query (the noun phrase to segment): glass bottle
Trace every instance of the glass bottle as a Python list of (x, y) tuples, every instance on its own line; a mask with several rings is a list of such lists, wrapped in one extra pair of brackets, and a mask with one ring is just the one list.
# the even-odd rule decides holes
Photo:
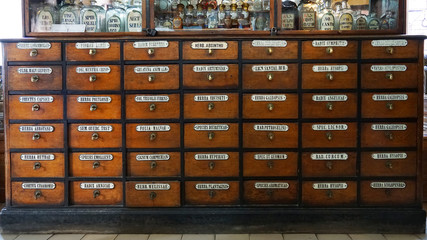
[(240, 18), (238, 19), (239, 23), (239, 28), (249, 28), (249, 17), (248, 4), (246, 3), (243, 4), (243, 9), (242, 9)]
[(318, 14), (318, 29), (321, 30), (334, 30), (335, 28), (335, 19), (333, 10), (330, 6), (329, 2), (328, 1), (324, 3), (322, 9)]
[(355, 18), (356, 19), (355, 22), (354, 29), (357, 30), (367, 30), (368, 28), (367, 24), (368, 26), (367, 16), (363, 14), (359, 11), (357, 11)]
[(348, 8), (347, 0), (342, 0), (341, 5), (341, 13), (338, 18), (339, 24), (339, 26), (338, 30), (352, 30), (354, 25), (354, 21), (353, 12), (350, 8)]
[(207, 19), (207, 28), (214, 29), (212, 28), (217, 28), (218, 24), (218, 16), (214, 7), (211, 3), (210, 5), (209, 3), (207, 13), (206, 15)]
[(112, 5), (109, 5), (106, 14), (106, 32), (124, 32), (125, 28), (125, 19), (126, 13), (125, 9), (123, 9), (119, 1), (117, 0), (113, 0)]
[(253, 7), (253, 11), (258, 12), (262, 11), (262, 0), (254, 0)]
[(142, 8), (141, 1), (133, 0), (131, 5), (126, 9), (126, 32), (142, 32)]
[(393, 14), (391, 10), (386, 10), (386, 13), (381, 17), (380, 28), (382, 30), (384, 30), (395, 29), (397, 25), (396, 26), (396, 21), (393, 17)]
[(96, 0), (91, 0), (91, 4), (89, 5), (85, 5), (81, 10), (81, 20), (80, 22), (85, 25), (85, 31), (88, 32), (100, 32), (104, 31), (105, 27), (105, 9), (100, 6), (96, 5)]
[(80, 9), (78, 5), (75, 5), (74, 0), (65, 0), (63, 5), (61, 7), (59, 13), (60, 11), (60, 23), (63, 24), (79, 24), (80, 20)]
[(252, 0), (247, 0), (246, 2), (248, 5), (248, 10), (250, 13), (254, 11), (254, 1)]
[(237, 6), (236, 4), (232, 4), (231, 6), (231, 10), (230, 12), (232, 28), (237, 28), (238, 26), (238, 19)]
[(184, 20), (184, 24), (186, 27), (190, 27), (194, 25), (194, 9), (193, 5), (189, 4), (188, 4), (186, 8), (187, 9), (185, 15)]
[(196, 13), (197, 21), (196, 21), (198, 26), (202, 28), (204, 28), (206, 24), (205, 25), (206, 21), (206, 18), (205, 13), (204, 13), (202, 4), (198, 3), (200, 4), (197, 4), (197, 11)]
[(377, 14), (373, 12), (373, 14), (372, 12), (368, 18), (368, 29), (371, 30), (379, 30), (380, 28), (380, 22), (378, 18), (377, 19)]
[(172, 22), (173, 26), (173, 29), (182, 29), (183, 27), (183, 19), (181, 17), (181, 12), (183, 11), (184, 5), (180, 4), (178, 4), (177, 9), (174, 13), (174, 17)]
[(270, 0), (262, 0), (262, 9), (265, 11), (270, 11)]
[(281, 29), (284, 30), (297, 30), (298, 28), (298, 8), (295, 2), (290, 0), (284, 0), (286, 1), (282, 1), (282, 10)]
[(310, 0), (302, 0), (300, 4), (299, 17), (300, 17), (299, 26), (301, 30), (314, 30), (317, 28), (316, 21), (316, 15), (317, 9), (318, 7), (316, 3)]
[(219, 6), (218, 17), (218, 28), (225, 28), (225, 17), (226, 15), (225, 10), (225, 6), (226, 5), (222, 4)]
[(265, 29), (267, 25), (267, 20), (263, 13), (261, 12), (259, 12), (255, 14), (255, 18), (254, 20), (255, 22), (253, 26), (254, 28), (254, 30), (265, 30)]
[(36, 10), (34, 25), (35, 25), (34, 31), (37, 32), (50, 32), (52, 29), (52, 25), (58, 23), (58, 10), (52, 0), (45, 0), (43, 4), (39, 5)]

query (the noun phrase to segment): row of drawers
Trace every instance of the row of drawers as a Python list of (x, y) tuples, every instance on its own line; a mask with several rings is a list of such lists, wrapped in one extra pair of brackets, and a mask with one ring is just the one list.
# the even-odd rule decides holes
[[(357, 59), (358, 53), (358, 41), (337, 40), (319, 42), (316, 40), (312, 41), (302, 41), (302, 59)], [(179, 60), (179, 47), (177, 41), (150, 41), (141, 42), (124, 42), (124, 60)], [(203, 42), (184, 41), (182, 47), (182, 60), (227, 59), (238, 59), (238, 41), (225, 41)], [(68, 61), (116, 61), (120, 60), (120, 42), (99, 42), (97, 43), (66, 43), (65, 50), (66, 54), (65, 59)], [(290, 41), (280, 40), (263, 42), (264, 46), (257, 45), (260, 41), (255, 40), (253, 41), (242, 41), (242, 59), (298, 59), (298, 41)], [(8, 61), (62, 61), (61, 47), (61, 43), (55, 42), (38, 42), (38, 45), (31, 46), (31, 43), (6, 43), (7, 57)], [(371, 40), (363, 40), (361, 46), (361, 59), (399, 58), (417, 58), (418, 54), (418, 43), (414, 40), (400, 40), (402, 46), (391, 46), (396, 44), (382, 44), (379, 46)], [(36, 48), (42, 45), (41, 49)], [(396, 40), (390, 40), (395, 43)]]
[[(179, 152), (135, 152), (127, 153), (127, 160), (123, 160), (121, 152), (72, 152), (69, 157), (69, 176), (76, 177), (119, 177), (123, 175), (123, 161), (126, 161), (127, 169), (127, 175), (133, 177), (181, 177), (181, 156)], [(301, 156), (301, 173), (303, 177), (356, 177), (356, 164), (357, 154), (353, 152), (303, 152)], [(294, 152), (243, 152), (243, 177), (289, 177), (298, 175), (298, 153)], [(186, 152), (184, 156), (185, 168), (185, 177), (239, 177), (239, 152)], [(396, 152), (376, 151), (374, 152), (362, 152), (360, 156), (361, 162), (360, 176), (416, 176), (416, 152), (410, 151)], [(11, 153), (11, 176), (15, 178), (24, 177), (64, 177), (65, 166), (63, 153)]]
[[(126, 199), (124, 204), (128, 207), (177, 207), (181, 205), (181, 183), (176, 181), (166, 182), (132, 182), (126, 182), (125, 193)], [(360, 206), (379, 205), (384, 206), (397, 205), (406, 206), (415, 204), (416, 194), (416, 181), (408, 180), (402, 181), (360, 181)], [(302, 205), (307, 206), (357, 206), (357, 187), (358, 183), (354, 181), (327, 182), (302, 181)], [(298, 181), (266, 180), (243, 181), (243, 198), (244, 204), (298, 204)], [(184, 199), (186, 205), (240, 205), (239, 192), (239, 182), (233, 181), (210, 182), (198, 181), (185, 181), (185, 188)], [(70, 185), (70, 205), (123, 205), (123, 183), (115, 181), (109, 182), (74, 181)], [(64, 182), (45, 182), (41, 183), (29, 182), (12, 182), (12, 206), (27, 205), (64, 205)]]
[[(416, 63), (375, 63), (375, 64), (361, 64), (361, 87), (365, 89), (417, 88), (418, 67)], [(298, 89), (298, 64), (243, 64), (242, 71), (242, 89)], [(358, 68), (356, 63), (331, 64), (302, 64), (302, 89), (357, 89), (357, 82)], [(179, 78), (180, 74), (179, 65), (175, 64), (158, 65), (124, 65), (124, 90), (171, 90), (180, 88)], [(239, 66), (235, 64), (183, 64), (183, 86), (188, 89), (237, 89), (239, 85)], [(67, 66), (66, 86), (67, 90), (120, 90), (121, 86), (120, 81), (121, 70), (119, 65), (82, 65), (76, 66)], [(61, 66), (8, 66), (9, 90), (62, 90), (63, 86)]]
[[(332, 148), (336, 147), (347, 148), (357, 148), (358, 136), (358, 124), (354, 122), (319, 122), (317, 123), (301, 123), (302, 131), (301, 140), (303, 148)], [(361, 147), (417, 147), (417, 131), (416, 122), (363, 122), (360, 127), (360, 137)], [(298, 123), (271, 122), (267, 123), (243, 123), (243, 148), (298, 148)], [(239, 123), (184, 123), (183, 143), (185, 148), (239, 148)], [(125, 127), (126, 135), (126, 148), (181, 148), (181, 129), (179, 123), (127, 123)], [(9, 148), (64, 148), (64, 124), (10, 124), (9, 137)], [(68, 143), (69, 148), (122, 148), (122, 124), (105, 124), (83, 123), (81, 124), (69, 124)]]
[[(125, 103), (126, 119), (179, 119), (181, 115), (181, 107), (183, 107), (183, 118), (188, 119), (237, 119), (239, 115), (239, 94), (235, 93), (214, 94), (200, 93), (195, 94), (185, 93), (183, 97), (183, 102), (181, 106), (180, 94), (126, 94)], [(295, 93), (270, 94), (260, 94), (242, 94), (242, 119), (297, 119), (299, 115), (299, 95)], [(402, 92), (392, 93), (376, 92), (378, 93), (361, 93), (361, 117), (366, 118), (411, 118), (417, 116), (418, 94), (412, 92), (406, 93)], [(356, 93), (302, 93), (302, 118), (356, 118), (358, 114), (358, 98)], [(64, 97), (60, 95), (9, 95), (9, 119), (43, 119), (48, 120), (64, 118)], [(67, 119), (121, 119), (122, 111), (121, 95), (67, 95)]]

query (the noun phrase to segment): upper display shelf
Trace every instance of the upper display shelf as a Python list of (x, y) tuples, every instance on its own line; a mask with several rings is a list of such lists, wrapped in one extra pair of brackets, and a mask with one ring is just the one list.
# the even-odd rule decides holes
[(202, 35), (225, 34), (253, 34), (259, 35), (282, 34), (398, 34), (405, 33), (405, 0), (96, 0), (23, 0), (24, 22), (25, 36), (35, 37), (40, 36), (134, 36), (157, 35)]

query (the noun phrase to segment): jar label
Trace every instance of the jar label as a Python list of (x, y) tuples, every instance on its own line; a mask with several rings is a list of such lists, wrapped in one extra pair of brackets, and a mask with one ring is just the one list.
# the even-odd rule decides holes
[(303, 12), (302, 13), (302, 24), (301, 28), (305, 30), (315, 29), (316, 27), (316, 12), (314, 11), (305, 11)]
[(61, 17), (61, 24), (76, 24), (76, 15), (71, 11), (65, 11)]
[(86, 10), (88, 11), (84, 12), (82, 19), (83, 19), (83, 23), (85, 26), (85, 31), (88, 32), (96, 32), (97, 30), (97, 16), (95, 12), (91, 10)]
[(120, 32), (121, 21), (119, 17), (115, 16), (113, 16), (109, 18), (107, 22), (107, 32)]
[(128, 15), (127, 19), (128, 29), (129, 32), (142, 32), (142, 15), (140, 12), (136, 11), (131, 11)]
[(339, 30), (352, 30), (353, 28), (353, 17), (352, 15), (348, 13), (345, 13), (341, 15), (339, 22)]
[(295, 14), (291, 13), (282, 13), (282, 29), (294, 29), (295, 27), (295, 23), (294, 25), (295, 19)]
[(327, 13), (322, 16), (320, 26), (320, 30), (334, 30), (335, 20), (333, 15), (329, 13)]
[(37, 22), (37, 30), (35, 31), (42, 32), (50, 32), (52, 28), (52, 26), (54, 22), (53, 17), (51, 12), (46, 10), (43, 10), (38, 13)]
[(356, 21), (356, 30), (366, 30), (367, 28), (367, 20), (363, 17), (359, 17)]

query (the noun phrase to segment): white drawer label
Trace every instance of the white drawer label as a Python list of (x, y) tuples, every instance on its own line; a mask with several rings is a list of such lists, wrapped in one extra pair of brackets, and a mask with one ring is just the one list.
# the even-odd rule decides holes
[(372, 97), (373, 100), (376, 101), (406, 101), (408, 99), (408, 95), (406, 94), (374, 94)]
[(370, 184), (371, 188), (376, 189), (402, 189), (406, 188), (406, 183), (404, 182), (373, 182)]
[(140, 154), (136, 155), (136, 160), (139, 161), (166, 161), (170, 159), (170, 155), (168, 154)]
[(372, 159), (380, 160), (387, 159), (405, 159), (407, 158), (407, 154), (403, 152), (399, 153), (374, 153), (371, 155)]
[(255, 125), (254, 126), (254, 130), (257, 131), (278, 131), (285, 132), (289, 130), (289, 129), (288, 125), (281, 125), (265, 124), (257, 124)]
[(191, 44), (191, 48), (194, 49), (211, 49), (224, 50), (228, 48), (228, 43), (226, 42), (192, 42)]
[(56, 188), (56, 184), (54, 183), (22, 183), (22, 185), (21, 185), (23, 189), (49, 189), (51, 190)]
[(136, 131), (141, 132), (163, 132), (170, 131), (171, 129), (170, 125), (140, 125), (136, 126)]
[(252, 42), (252, 46), (255, 47), (286, 47), (287, 45), (287, 41), (283, 40), (253, 40)]
[(111, 154), (80, 154), (79, 156), (79, 160), (84, 161), (109, 161), (113, 160), (113, 155)]
[(113, 131), (113, 127), (110, 125), (81, 125), (79, 126), (78, 127), (78, 131), (83, 132), (94, 132), (92, 131), (101, 132), (111, 132)]
[(81, 189), (114, 189), (115, 186), (114, 183), (81, 183), (80, 186)]
[(169, 96), (136, 96), (135, 98), (135, 102), (169, 102)]
[(251, 96), (251, 100), (255, 102), (264, 101), (270, 101), (268, 102), (275, 101), (286, 101), (286, 95), (282, 94), (278, 94), (280, 95), (253, 95)]
[(46, 68), (41, 68), (21, 67), (22, 68), (18, 68), (17, 71), (20, 74), (51, 74), (53, 70), (51, 70), (53, 69), (48, 67)]
[(77, 102), (82, 103), (109, 103), (113, 100), (112, 99), (111, 97), (106, 97), (84, 96), (80, 96), (77, 98)]
[(21, 154), (20, 159), (24, 161), (36, 161), (34, 160), (41, 161), (51, 161), (55, 159), (55, 155), (53, 154)]
[(283, 182), (256, 182), (254, 185), (255, 189), (288, 189), (289, 187), (289, 183)]
[(407, 66), (405, 65), (372, 65), (371, 67), (371, 71), (374, 72), (387, 72), (391, 71), (396, 72), (405, 72), (407, 70)]
[(23, 96), (18, 98), (21, 103), (52, 103), (54, 100), (55, 99), (51, 96)]
[(109, 49), (110, 47), (110, 43), (106, 42), (79, 42), (75, 44), (75, 47), (78, 49)]
[(143, 73), (168, 73), (169, 71), (170, 70), (168, 66), (138, 66), (134, 68), (134, 72), (138, 74)]
[(324, 101), (330, 102), (334, 102), (347, 101), (348, 99), (347, 95), (313, 95), (312, 98), (313, 101), (320, 102), (326, 102)]
[(110, 73), (111, 69), (110, 67), (106, 66), (101, 66), (97, 67), (78, 67), (76, 68), (76, 72), (80, 74), (85, 73)]
[(228, 101), (229, 98), (228, 95), (198, 95), (194, 96), (194, 101), (199, 102), (221, 102)]
[(348, 186), (347, 183), (343, 182), (345, 183), (314, 183), (313, 185), (313, 189), (319, 190), (328, 189), (347, 189)]
[(229, 68), (228, 65), (196, 65), (193, 67), (193, 71), (196, 72), (228, 72)]
[(16, 47), (19, 49), (50, 49), (51, 47), (51, 43), (45, 42), (41, 42), (33, 43), (35, 42), (30, 43), (26, 42), (20, 42), (16, 44)]
[(312, 41), (312, 46), (315, 47), (346, 47), (348, 44), (349, 43), (345, 40), (316, 40)]
[(347, 160), (348, 158), (348, 154), (344, 153), (312, 153), (311, 155), (311, 159), (314, 160)]
[(228, 190), (230, 186), (226, 183), (219, 183), (221, 184), (213, 183), (198, 183), (200, 184), (196, 184), (195, 187), (198, 190)]
[(312, 68), (313, 72), (344, 72), (348, 71), (348, 66), (346, 65), (314, 65)]
[(288, 154), (280, 153), (273, 153), (271, 154), (255, 154), (254, 157), (255, 160), (286, 160), (288, 156), (286, 155)]
[(403, 39), (394, 39), (390, 40), (373, 40), (371, 41), (371, 45), (374, 47), (381, 47), (398, 46), (403, 46), (403, 47), (408, 45), (408, 41)]
[(229, 159), (229, 155), (227, 154), (219, 154), (209, 153), (206, 153), (202, 154), (195, 154), (194, 157), (195, 160), (227, 160)]
[(19, 130), (21, 131), (19, 132), (52, 132), (54, 131), (54, 127), (52, 126), (20, 126)]
[(197, 131), (228, 131), (229, 129), (229, 125), (227, 124), (198, 124), (194, 125), (194, 130)]
[(372, 124), (371, 127), (372, 130), (377, 131), (382, 131), (386, 130), (391, 131), (403, 131), (407, 130), (407, 125), (405, 124)]
[(344, 131), (348, 129), (348, 125), (346, 124), (313, 124), (312, 127), (313, 130), (318, 131)]
[(170, 184), (166, 184), (154, 183), (152, 184), (135, 184), (135, 189), (138, 190), (170, 190)]
[(255, 72), (283, 72), (288, 71), (288, 66), (286, 65), (253, 65), (252, 67), (252, 71)]
[(169, 45), (168, 41), (142, 41), (138, 42), (134, 42), (133, 45), (134, 48), (165, 48), (169, 46)]

